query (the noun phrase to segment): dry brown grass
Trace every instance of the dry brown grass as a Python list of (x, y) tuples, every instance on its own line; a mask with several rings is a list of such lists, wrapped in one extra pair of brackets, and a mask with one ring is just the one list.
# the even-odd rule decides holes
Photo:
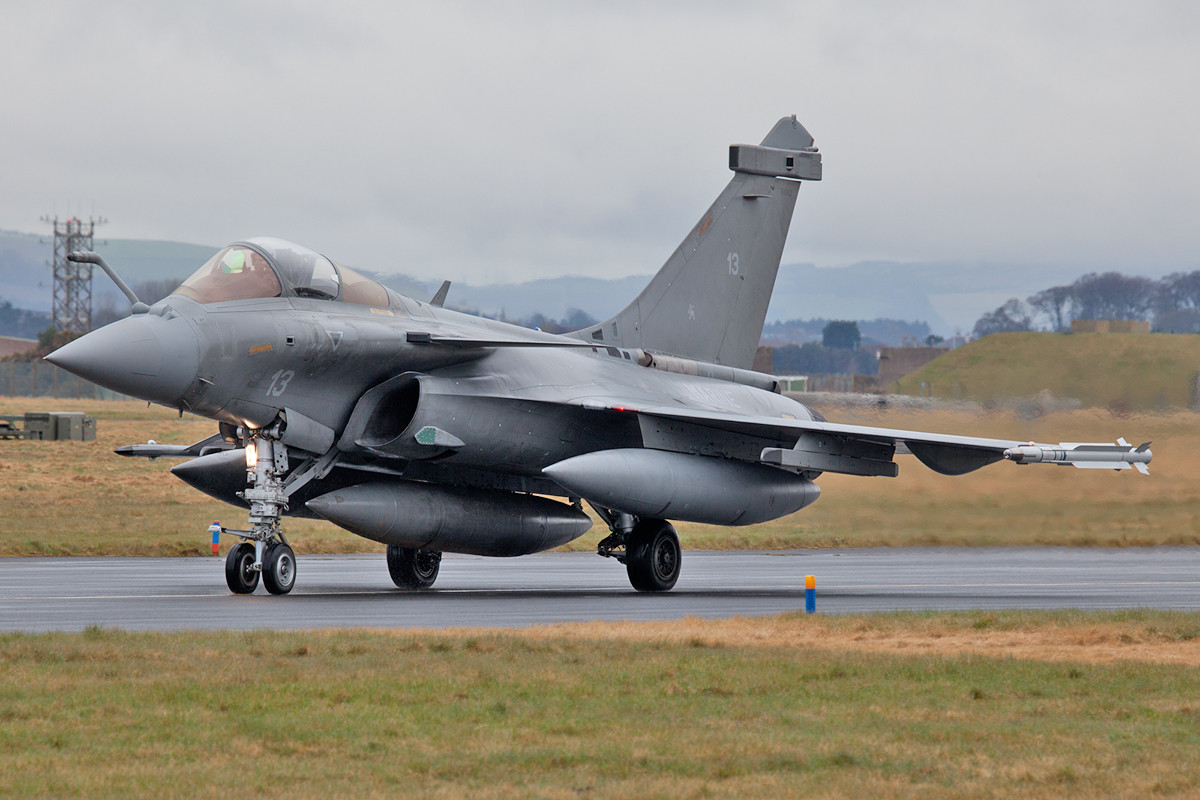
[[(921, 411), (893, 409), (880, 412), (848, 411), (828, 415), (840, 421), (905, 428), (1044, 441), (1111, 441), (1122, 435), (1136, 443), (1153, 439), (1155, 456), (1150, 476), (1064, 467), (997, 464), (960, 478), (937, 475), (909, 456), (898, 457), (900, 476), (894, 479), (822, 475), (822, 498), (809, 509), (781, 520), (741, 529), (689, 524), (678, 525), (685, 548), (742, 549), (845, 546), (976, 545), (1089, 545), (1116, 546), (1200, 543), (1200, 481), (1200, 416), (1189, 411), (1122, 417), (1100, 409), (1053, 413), (1030, 421), (1011, 412)], [(167, 473), (172, 462), (119, 458), (110, 451), (119, 445), (153, 440), (188, 444), (214, 432), (212, 422), (135, 402), (0, 398), (0, 413), (16, 414), (29, 410), (82, 410), (100, 418), (96, 443), (0, 441), (0, 496), (6, 521), (0, 536), (0, 555), (180, 555), (209, 553), (206, 526), (216, 518), (231, 527), (242, 527), (246, 512), (201, 495)], [(383, 547), (320, 522), (288, 519), (285, 528), (300, 552), (378, 552)], [(599, 526), (569, 549), (591, 550), (606, 532)]]
[[(691, 617), (676, 621), (564, 623), (509, 630), (508, 635), (540, 641), (580, 640), (649, 642), (704, 647), (776, 647), (799, 651), (821, 651), (943, 656), (971, 654), (992, 658), (1099, 664), (1103, 663), (1134, 662), (1200, 667), (1200, 615), (1168, 612), (1093, 614), (1074, 612), (1055, 613), (987, 612), (921, 613), (834, 616), (787, 614), (779, 616), (712, 620)], [(446, 632), (426, 631), (430, 635), (483, 635), (484, 630), (459, 630)]]
[[(85, 555), (174, 556), (212, 554), (207, 526), (215, 519), (232, 528), (246, 527), (246, 511), (209, 498), (170, 475), (169, 468), (179, 460), (126, 458), (113, 454), (115, 447), (152, 440), (170, 444), (190, 444), (216, 432), (212, 421), (135, 401), (58, 400), (47, 398), (0, 398), (0, 414), (22, 414), (26, 411), (84, 411), (98, 419), (95, 442), (0, 441), (0, 494), (4, 523), (0, 536), (0, 556), (29, 555)], [(382, 546), (320, 521), (287, 519), (284, 528), (298, 551), (311, 553), (382, 552)]]

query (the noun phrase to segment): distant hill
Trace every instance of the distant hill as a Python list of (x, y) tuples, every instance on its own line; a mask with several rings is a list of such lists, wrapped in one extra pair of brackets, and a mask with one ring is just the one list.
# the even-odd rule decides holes
[(14, 307), (43, 312), (50, 311), (52, 278), (50, 271), (46, 264), (51, 256), (51, 246), (42, 242), (39, 236), (0, 230), (0, 299), (10, 302)]
[(0, 336), (16, 337), (27, 339), (35, 339), (38, 334), (51, 325), (51, 318), (49, 314), (15, 307), (8, 300), (0, 300)]
[(1193, 407), (1200, 357), (1200, 336), (1164, 334), (1087, 334), (1005, 333), (989, 335), (945, 354), (886, 389), (904, 394), (975, 400), (986, 402), (1010, 398), (1031, 397), (1045, 391), (1058, 398), (1075, 398), (1087, 406), (1137, 410)]
[[(0, 300), (6, 300), (16, 307), (42, 312), (50, 311), (53, 278), (49, 264), (52, 257), (52, 238), (0, 230)], [(219, 249), (211, 246), (148, 240), (99, 239), (95, 249), (131, 284), (151, 280), (176, 279), (183, 281)], [(96, 300), (106, 294), (119, 297), (116, 288), (97, 270), (93, 293)]]
[[(932, 332), (946, 337), (970, 330), (978, 318), (1012, 297), (1023, 298), (1054, 285), (1068, 284), (1090, 270), (1087, 265), (1061, 265), (974, 263), (905, 263), (878, 261), (833, 268), (794, 263), (781, 266), (767, 317), (767, 322), (815, 318), (857, 320), (889, 319), (925, 322)], [(558, 320), (577, 308), (600, 321), (616, 313), (639, 293), (649, 280), (648, 274), (614, 279), (583, 276), (551, 278), (515, 284), (471, 285), (457, 281), (451, 289), (447, 305), (517, 319), (539, 313)], [(51, 257), (49, 237), (0, 230), (0, 298), (20, 308), (49, 312), (52, 278), (47, 263)], [(130, 282), (171, 279), (182, 281), (210, 257), (219, 247), (171, 242), (109, 239), (96, 248)], [(436, 265), (426, 275), (374, 275), (401, 293), (427, 299), (441, 282)], [(96, 299), (106, 295), (121, 303), (115, 289), (103, 278), (95, 282)], [(1163, 275), (1132, 264), (1127, 273), (1159, 278)], [(372, 264), (346, 264), (364, 273), (372, 270)]]
[[(894, 262), (871, 262), (836, 268), (819, 268), (809, 264), (781, 264), (767, 317), (767, 322), (815, 318), (858, 320), (900, 319), (926, 322), (930, 330), (946, 336), (970, 331), (978, 317), (1013, 296), (1024, 297), (1049, 286), (1047, 273), (1039, 268), (971, 266), (956, 264), (902, 264)], [(648, 274), (608, 280), (588, 277), (564, 277), (513, 284), (480, 286), (456, 285), (451, 290), (449, 304), (517, 318), (540, 312), (552, 317), (562, 317), (576, 307), (601, 320), (618, 312), (644, 288), (651, 278)], [(1071, 272), (1068, 282), (1082, 273)]]
[(492, 314), (501, 314), (510, 319), (521, 319), (538, 312), (550, 318), (564, 318), (574, 309), (581, 309), (597, 320), (603, 320), (618, 312), (637, 296), (650, 280), (650, 276), (633, 276), (619, 279), (602, 279), (586, 277), (564, 277), (536, 280), (518, 284), (475, 286), (455, 283), (451, 288), (447, 305)]
[(97, 247), (97, 251), (130, 283), (149, 280), (160, 280), (170, 278), (186, 279), (218, 251), (221, 247), (162, 241), (112, 239)]

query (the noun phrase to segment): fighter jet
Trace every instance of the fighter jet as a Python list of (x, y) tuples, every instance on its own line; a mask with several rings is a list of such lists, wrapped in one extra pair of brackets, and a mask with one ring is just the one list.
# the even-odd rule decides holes
[(280, 522), (284, 516), (317, 517), (385, 545), (387, 566), (398, 588), (432, 587), (444, 552), (511, 557), (555, 548), (581, 536), (592, 526), (584, 501), (610, 531), (597, 551), (622, 563), (635, 590), (670, 591), (680, 574), (681, 548), (671, 519), (738, 527), (792, 514), (818, 500), (821, 473), (895, 477), (894, 455), (908, 453), (943, 475), (963, 474), (1002, 460), (1146, 472), (1152, 455), (1147, 445), (1035, 443), (838, 424), (781, 393), (775, 377), (751, 370), (800, 185), (823, 177), (821, 154), (795, 116), (780, 120), (759, 145), (732, 144), (728, 154), (733, 177), (639, 296), (610, 320), (557, 336), (445, 309), (448, 283), (428, 303), (404, 296), (305, 247), (273, 238), (251, 238), (220, 250), (166, 299), (147, 307), (96, 253), (74, 253), (70, 258), (103, 267), (132, 303), (132, 315), (79, 338), (46, 357), (49, 362), (115, 391), (215, 420), (219, 432), (190, 446), (134, 445), (117, 450), (125, 456), (190, 457), (171, 472), (208, 495), (249, 509), (247, 529), (224, 531), (240, 540), (228, 553), (225, 572), (230, 591), (251, 594), (261, 581), (270, 593), (287, 594), (296, 582), (296, 560)]

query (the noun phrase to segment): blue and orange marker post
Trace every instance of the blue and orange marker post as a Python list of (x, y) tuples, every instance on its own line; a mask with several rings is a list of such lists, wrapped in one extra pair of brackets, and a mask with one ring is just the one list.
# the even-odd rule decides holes
[(805, 577), (805, 607), (806, 613), (814, 613), (816, 609), (815, 582), (815, 576), (810, 575)]
[(215, 521), (208, 527), (212, 537), (212, 553), (214, 556), (218, 556), (219, 544), (219, 538), (221, 531), (221, 526), (219, 521)]

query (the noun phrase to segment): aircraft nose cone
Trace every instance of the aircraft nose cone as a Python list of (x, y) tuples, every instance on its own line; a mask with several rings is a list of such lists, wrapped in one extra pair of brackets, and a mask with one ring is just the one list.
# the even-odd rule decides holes
[(47, 361), (85, 379), (120, 393), (167, 405), (175, 405), (195, 379), (199, 365), (199, 345), (191, 326), (182, 318), (167, 319), (155, 316), (137, 315), (110, 324), (69, 343), (45, 357)]

